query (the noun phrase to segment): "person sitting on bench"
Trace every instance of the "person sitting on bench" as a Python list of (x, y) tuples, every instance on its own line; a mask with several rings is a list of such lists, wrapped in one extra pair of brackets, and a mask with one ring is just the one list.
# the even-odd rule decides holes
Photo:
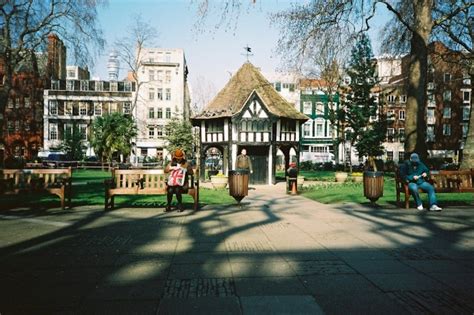
[(424, 210), (423, 206), (418, 190), (420, 189), (428, 193), (429, 203), (429, 211), (441, 211), (442, 209), (437, 204), (437, 200), (434, 187), (427, 181), (429, 173), (429, 170), (425, 164), (421, 162), (418, 153), (412, 153), (406, 167), (406, 177), (405, 179), (408, 183), (408, 187), (410, 192), (413, 196), (415, 200), (418, 210), (420, 211)]
[(184, 153), (181, 149), (176, 149), (172, 155), (172, 159), (165, 168), (164, 172), (170, 175), (169, 176), (167, 182), (167, 205), (165, 209), (165, 212), (171, 211), (171, 205), (173, 194), (176, 194), (178, 212), (182, 212), (184, 209), (182, 202), (182, 193), (187, 191), (188, 187), (188, 175), (194, 173), (191, 167), (186, 161)]

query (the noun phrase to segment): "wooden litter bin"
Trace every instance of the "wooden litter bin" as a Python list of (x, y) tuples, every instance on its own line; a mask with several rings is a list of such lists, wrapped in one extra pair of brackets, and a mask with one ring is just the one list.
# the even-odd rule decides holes
[(384, 181), (383, 172), (365, 171), (363, 175), (364, 195), (367, 198), (372, 202), (376, 202), (379, 198), (383, 196)]
[(234, 170), (229, 172), (229, 194), (239, 203), (244, 197), (248, 195), (249, 172), (245, 170)]

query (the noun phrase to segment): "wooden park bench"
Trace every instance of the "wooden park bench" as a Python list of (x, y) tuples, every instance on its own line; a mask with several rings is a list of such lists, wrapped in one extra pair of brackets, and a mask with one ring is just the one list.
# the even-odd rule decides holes
[[(433, 185), (437, 193), (474, 193), (474, 169), (469, 170), (450, 170), (430, 171), (430, 178), (429, 182)], [(407, 183), (402, 178), (400, 169), (398, 169), (395, 176), (396, 186), (397, 203), (400, 205), (400, 195), (404, 193), (405, 208), (408, 209), (409, 205), (410, 194)], [(422, 192), (421, 188), (419, 192)]]
[(66, 198), (69, 207), (71, 207), (72, 189), (72, 171), (71, 167), (66, 169), (4, 169), (0, 170), (0, 194), (12, 194), (21, 195), (33, 193), (47, 193), (59, 196), (61, 203), (61, 208), (64, 209), (66, 204)]
[[(163, 170), (151, 169), (130, 169), (126, 170), (116, 169), (112, 169), (112, 178), (104, 181), (105, 187), (105, 210), (114, 208), (114, 197), (117, 195), (167, 195), (166, 182), (167, 176)], [(188, 177), (188, 190), (183, 192), (193, 197), (194, 203), (193, 209), (198, 210), (199, 196), (199, 181), (194, 179), (200, 176), (190, 175)]]

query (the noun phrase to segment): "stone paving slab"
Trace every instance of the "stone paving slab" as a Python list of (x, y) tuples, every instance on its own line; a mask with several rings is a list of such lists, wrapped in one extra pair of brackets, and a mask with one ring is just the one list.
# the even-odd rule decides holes
[(297, 295), (283, 296), (247, 296), (241, 298), (242, 310), (244, 314), (253, 314), (257, 315), (262, 314), (308, 314), (321, 315), (325, 313), (316, 302), (312, 296), (304, 295)]
[(371, 208), (355, 204), (326, 205), (297, 196), (285, 195), (282, 185), (254, 187), (240, 205), (206, 206), (199, 211), (163, 213), (161, 207), (122, 208), (106, 212), (100, 207), (81, 207), (69, 210), (20, 208), (0, 212), (0, 313), (57, 314), (260, 314), (272, 313), (331, 314), (474, 314), (474, 210), (461, 208), (448, 208), (439, 213), (420, 213), (415, 210)]

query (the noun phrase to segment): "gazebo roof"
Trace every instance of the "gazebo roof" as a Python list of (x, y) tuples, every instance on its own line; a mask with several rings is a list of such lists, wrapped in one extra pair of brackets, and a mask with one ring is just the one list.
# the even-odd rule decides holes
[(242, 66), (232, 77), (226, 85), (208, 105), (204, 109), (200, 114), (196, 115), (193, 119), (211, 119), (227, 117), (231, 117), (239, 113), (245, 105), (251, 95), (254, 91), (260, 98), (271, 114), (281, 117), (305, 121), (309, 118), (295, 109), (294, 105), (288, 102), (274, 89), (272, 85), (260, 72), (256, 67), (249, 62), (245, 62)]

